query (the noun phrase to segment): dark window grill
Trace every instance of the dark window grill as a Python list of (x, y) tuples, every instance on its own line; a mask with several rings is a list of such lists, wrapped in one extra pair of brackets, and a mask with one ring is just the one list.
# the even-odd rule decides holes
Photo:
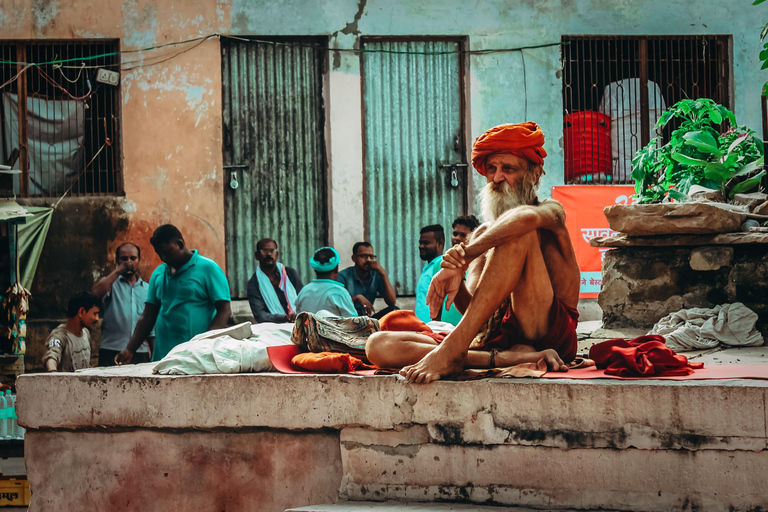
[[(72, 196), (112, 195), (122, 193), (119, 86), (96, 81), (99, 68), (120, 72), (119, 40), (79, 41), (47, 41), (0, 41), (0, 121), (0, 162), (22, 171), (15, 183), (15, 193), (22, 197), (60, 197), (68, 191)], [(49, 62), (76, 59), (58, 64)], [(25, 63), (39, 64), (27, 67)]]
[(710, 98), (730, 108), (730, 36), (716, 35), (697, 36), (562, 36), (565, 181), (572, 184), (623, 184), (634, 183), (631, 176), (631, 158), (654, 137), (659, 136), (664, 140), (676, 126), (672, 123), (662, 132), (654, 132), (655, 122), (665, 109), (682, 99)]

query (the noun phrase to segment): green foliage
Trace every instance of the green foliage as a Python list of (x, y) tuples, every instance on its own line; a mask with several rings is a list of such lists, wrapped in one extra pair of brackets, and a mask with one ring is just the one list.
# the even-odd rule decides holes
[[(726, 197), (731, 198), (737, 193), (748, 192), (761, 189), (766, 173), (763, 169), (763, 144), (753, 131), (745, 126), (738, 126), (734, 114), (726, 108), (709, 99), (682, 100), (663, 113), (655, 127), (656, 131), (663, 128), (673, 119), (682, 119), (680, 126), (671, 133), (670, 140), (662, 146), (658, 137), (637, 152), (632, 161), (632, 176), (635, 181), (636, 196), (643, 204), (672, 199), (678, 201), (687, 201), (689, 189), (694, 185), (721, 190)], [(726, 122), (731, 128), (721, 135), (714, 126)]]
[[(759, 58), (762, 63), (761, 69), (765, 69), (768, 68), (768, 43), (764, 43), (763, 48), (759, 55)], [(761, 29), (760, 37), (760, 41), (764, 42), (768, 33), (768, 24), (765, 24)], [(763, 87), (763, 95), (768, 95), (768, 82), (766, 82)], [(752, 5), (758, 5), (762, 3), (767, 0), (754, 0)]]

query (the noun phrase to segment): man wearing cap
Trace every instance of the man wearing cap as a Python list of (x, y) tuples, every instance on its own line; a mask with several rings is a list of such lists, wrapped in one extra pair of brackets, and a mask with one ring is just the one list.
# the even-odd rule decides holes
[(471, 164), (488, 180), (481, 194), (482, 212), (486, 223), (476, 229), (468, 243), (456, 245), (445, 253), (441, 268), (431, 282), (427, 300), (432, 310), (441, 307), (446, 296), (448, 305), (455, 302), (463, 317), (456, 329), (438, 344), (433, 338), (415, 333), (381, 332), (373, 334), (367, 343), (367, 355), (371, 362), (381, 367), (403, 367), (400, 373), (411, 382), (426, 383), (445, 377), (466, 367), (478, 368), (501, 367), (544, 360), (552, 371), (565, 371), (576, 353), (576, 328), (578, 317), (579, 271), (573, 247), (566, 227), (564, 210), (558, 202), (550, 200), (540, 202), (536, 194), (546, 156), (543, 132), (534, 122), (498, 126), (487, 131), (474, 142)]
[(337, 281), (340, 257), (337, 251), (331, 247), (324, 247), (317, 250), (310, 260), (310, 264), (315, 272), (317, 278), (303, 287), (296, 300), (296, 308), (298, 312), (305, 312), (316, 313), (324, 311), (338, 317), (351, 317), (358, 316), (350, 296), (343, 284)]

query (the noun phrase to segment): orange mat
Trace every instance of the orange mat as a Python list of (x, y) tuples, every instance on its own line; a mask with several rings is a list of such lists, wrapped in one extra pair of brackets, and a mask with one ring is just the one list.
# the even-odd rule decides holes
[(571, 370), (567, 372), (547, 372), (542, 378), (559, 379), (608, 379), (631, 380), (711, 380), (734, 379), (768, 379), (768, 364), (706, 364), (704, 368), (696, 370), (691, 374), (686, 376), (625, 377), (606, 375), (604, 370), (593, 367)]

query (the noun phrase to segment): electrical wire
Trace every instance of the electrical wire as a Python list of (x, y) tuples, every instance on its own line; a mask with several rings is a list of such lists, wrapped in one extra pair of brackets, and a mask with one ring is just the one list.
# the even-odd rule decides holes
[[(134, 50), (124, 50), (89, 56), (65, 59), (55, 59), (47, 62), (33, 63), (0, 59), (0, 64), (15, 65), (31, 65), (35, 66), (58, 65), (63, 68), (85, 69), (94, 68), (115, 67), (121, 64), (106, 64), (90, 66), (83, 64), (87, 61), (126, 54), (138, 53), (200, 41), (199, 45), (206, 40), (216, 37), (223, 39), (228, 39), (279, 46), (305, 47), (319, 50), (360, 54), (369, 53), (415, 55), (446, 55), (453, 54), (482, 55), (500, 53), (505, 53), (558, 46), (569, 43), (556, 42), (510, 48), (502, 48), (471, 50), (421, 51), (410, 51), (375, 49), (333, 48), (326, 46), (309, 45), (296, 42), (290, 42), (272, 41), (263, 39), (240, 37), (215, 33), (196, 38), (147, 47)], [(70, 66), (65, 64), (73, 62), (81, 62), (80, 66)]]

